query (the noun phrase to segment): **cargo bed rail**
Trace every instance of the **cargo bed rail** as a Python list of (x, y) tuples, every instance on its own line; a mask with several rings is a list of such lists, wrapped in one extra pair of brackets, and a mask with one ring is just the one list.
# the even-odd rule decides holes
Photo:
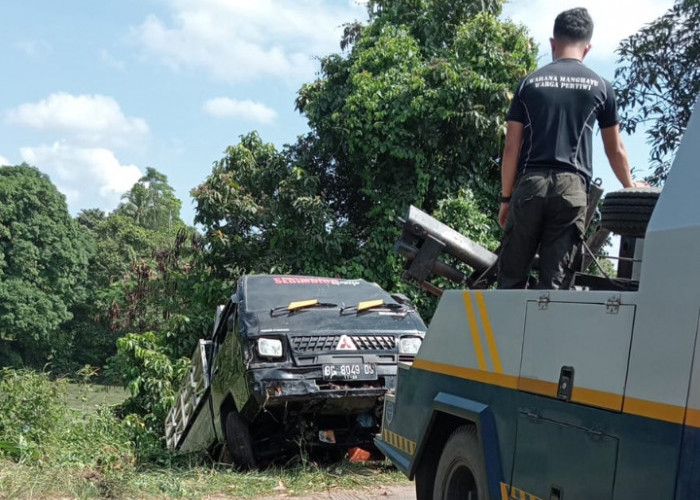
[(213, 342), (209, 340), (199, 340), (199, 344), (193, 355), (191, 366), (182, 384), (173, 406), (167, 416), (165, 426), (166, 442), (168, 449), (174, 450), (178, 448), (189, 426), (197, 412), (199, 407), (206, 395), (210, 385), (210, 377), (208, 361)]

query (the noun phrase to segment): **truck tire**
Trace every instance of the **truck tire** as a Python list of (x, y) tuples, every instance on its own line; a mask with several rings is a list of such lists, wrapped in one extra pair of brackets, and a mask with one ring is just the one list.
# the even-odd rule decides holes
[(640, 238), (644, 237), (650, 218), (661, 192), (661, 188), (626, 188), (621, 190), (608, 193), (605, 197), (601, 209), (601, 226), (619, 235)]
[(414, 479), (416, 496), (416, 500), (433, 500), (433, 495), (434, 485), (436, 464), (424, 459), (418, 466)]
[(465, 425), (454, 431), (447, 441), (440, 457), (437, 468), (433, 493), (433, 500), (484, 500), (488, 497), (486, 468), (483, 460), (474, 426)]
[(256, 469), (257, 465), (248, 424), (235, 409), (227, 413), (225, 424), (226, 439), (229, 450), (234, 466), (242, 470)]

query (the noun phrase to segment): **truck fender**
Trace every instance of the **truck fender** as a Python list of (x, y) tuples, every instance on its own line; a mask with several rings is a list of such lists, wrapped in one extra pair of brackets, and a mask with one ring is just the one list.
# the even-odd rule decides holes
[(441, 392), (433, 399), (431, 415), (422, 430), (419, 434), (420, 438), (416, 445), (416, 453), (409, 467), (408, 476), (411, 480), (418, 474), (428, 478), (430, 483), (425, 486), (431, 491), (437, 465), (444, 446), (450, 435), (458, 428), (465, 425), (473, 425), (482, 450), (487, 476), (489, 493), (491, 498), (499, 498), (500, 492), (500, 484), (503, 479), (503, 470), (500, 455), (500, 449), (494, 415), (489, 406), (480, 402), (464, 398), (447, 393)]
[[(218, 411), (212, 413), (214, 427), (218, 441), (222, 443), (226, 440), (225, 427), (225, 422), (227, 414), (231, 411), (236, 411), (236, 405), (232, 394), (229, 390), (225, 397), (218, 406)], [(213, 404), (213, 410), (216, 405)]]

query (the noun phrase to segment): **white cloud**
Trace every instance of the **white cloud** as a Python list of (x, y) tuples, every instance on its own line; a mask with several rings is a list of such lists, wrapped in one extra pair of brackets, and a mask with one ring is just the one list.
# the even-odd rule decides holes
[(206, 100), (203, 105), (203, 109), (212, 116), (220, 118), (242, 118), (266, 124), (272, 123), (277, 116), (277, 112), (261, 103), (254, 102), (250, 100), (245, 100), (241, 101), (236, 99), (222, 97)]
[(10, 163), (8, 159), (1, 155), (0, 156), (0, 166), (5, 166), (10, 165)]
[(93, 144), (98, 143), (116, 145), (127, 144), (132, 141), (147, 136), (150, 130), (144, 119), (127, 117), (123, 113), (118, 103), (111, 97), (100, 95), (82, 95), (76, 96), (65, 93), (56, 93), (36, 103), (25, 103), (7, 113), (8, 123), (41, 130), (68, 132), (80, 141)]
[(338, 50), (343, 24), (357, 18), (366, 19), (366, 6), (352, 0), (343, 5), (322, 0), (298, 0), (294, 2), (283, 0), (167, 0), (174, 12), (170, 22), (151, 15), (133, 33), (147, 52), (177, 70), (204, 70), (216, 79), (234, 82), (272, 76), (284, 78), (290, 82), (311, 76), (318, 66), (314, 58)]
[(37, 57), (45, 54), (49, 54), (52, 52), (52, 48), (50, 44), (43, 40), (22, 40), (14, 43), (15, 49), (30, 57)]
[(75, 147), (63, 142), (57, 142), (49, 146), (27, 147), (19, 149), (23, 161), (38, 168), (49, 176), (60, 191), (66, 195), (69, 208), (73, 214), (83, 208), (100, 208), (106, 211), (110, 211), (116, 208), (122, 194), (131, 188), (136, 181), (143, 175), (139, 167), (132, 165), (122, 165), (111, 150), (100, 148), (85, 148)]
[(589, 0), (585, 2), (578, 0), (535, 0), (521, 1), (511, 0), (504, 5), (503, 17), (509, 17), (514, 21), (528, 27), (530, 34), (540, 46), (540, 55), (545, 60), (549, 60), (550, 49), (548, 40), (551, 36), (555, 17), (562, 11), (585, 4), (595, 24), (592, 44), (593, 48), (587, 58), (613, 63), (617, 58), (614, 52), (620, 41), (636, 32), (642, 27), (665, 13), (674, 4), (673, 0)]
[(100, 58), (106, 65), (115, 69), (122, 72), (126, 69), (126, 65), (125, 61), (118, 59), (114, 56), (107, 50), (104, 49), (100, 51)]

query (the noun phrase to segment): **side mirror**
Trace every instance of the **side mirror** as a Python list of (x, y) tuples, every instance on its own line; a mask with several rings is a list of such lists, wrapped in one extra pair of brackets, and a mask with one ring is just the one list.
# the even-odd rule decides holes
[(215, 335), (217, 330), (220, 323), (222, 314), (225, 307), (225, 305), (218, 305), (216, 309), (214, 325), (212, 333), (212, 339)]
[(393, 299), (398, 303), (409, 307), (413, 307), (413, 305), (411, 301), (406, 295), (399, 293), (394, 293), (396, 294), (391, 294), (392, 299)]

